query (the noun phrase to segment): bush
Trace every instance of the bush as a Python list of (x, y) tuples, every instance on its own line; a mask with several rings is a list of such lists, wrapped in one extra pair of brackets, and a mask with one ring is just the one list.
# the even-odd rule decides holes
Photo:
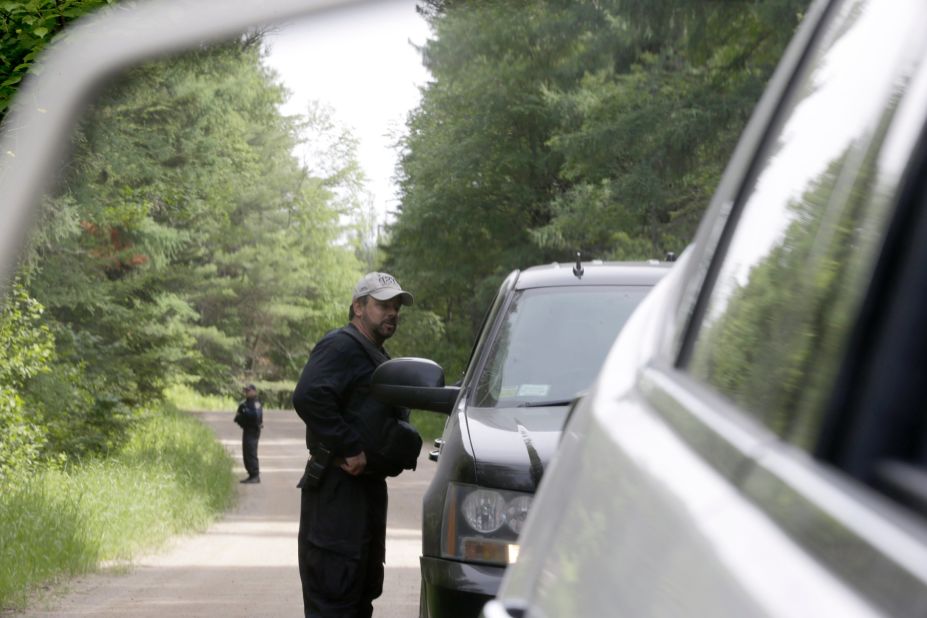
[(19, 282), (15, 282), (8, 297), (0, 299), (0, 349), (4, 350), (0, 358), (0, 483), (11, 475), (26, 474), (35, 466), (45, 442), (44, 434), (27, 412), (20, 393), (21, 386), (29, 379), (46, 371), (53, 354), (53, 341), (47, 328), (41, 324), (43, 307), (26, 293)]
[(56, 470), (47, 468), (37, 474), (5, 482), (0, 496), (0, 584), (0, 607), (22, 606), (33, 586), (58, 577), (93, 571), (103, 561), (129, 561), (141, 551), (161, 546), (173, 533), (203, 529), (230, 504), (235, 491), (231, 460), (209, 429), (196, 420), (170, 409), (139, 423), (122, 449), (113, 457)]

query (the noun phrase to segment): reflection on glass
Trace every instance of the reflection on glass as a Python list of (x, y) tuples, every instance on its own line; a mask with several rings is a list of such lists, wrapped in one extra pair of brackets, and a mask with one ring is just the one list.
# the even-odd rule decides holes
[(476, 405), (482, 407), (514, 406), (532, 402), (569, 400), (591, 384), (620, 329), (633, 310), (649, 291), (647, 287), (602, 286), (530, 289), (518, 294), (509, 307), (500, 331), (492, 347), (477, 386)]
[[(783, 116), (780, 132), (743, 205), (739, 222), (717, 277), (691, 357), (689, 369), (764, 422), (776, 432), (810, 449), (817, 432), (821, 413), (879, 245), (898, 178), (896, 171), (878, 166), (886, 134), (911, 76), (885, 71), (890, 62), (871, 63), (871, 39), (886, 40), (889, 55), (898, 56), (905, 48), (903, 37), (883, 37), (892, 27), (885, 14), (872, 11), (872, 3), (856, 2), (844, 6), (841, 27), (825, 34), (820, 53), (809, 61), (808, 68)], [(901, 63), (908, 71), (916, 65)]]

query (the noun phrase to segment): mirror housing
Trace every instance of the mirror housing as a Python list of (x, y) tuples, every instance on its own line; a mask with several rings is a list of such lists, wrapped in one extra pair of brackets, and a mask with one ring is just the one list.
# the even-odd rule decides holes
[(460, 390), (460, 386), (445, 386), (443, 367), (428, 359), (410, 357), (392, 359), (381, 364), (373, 373), (371, 391), (374, 398), (387, 404), (448, 414), (453, 410)]

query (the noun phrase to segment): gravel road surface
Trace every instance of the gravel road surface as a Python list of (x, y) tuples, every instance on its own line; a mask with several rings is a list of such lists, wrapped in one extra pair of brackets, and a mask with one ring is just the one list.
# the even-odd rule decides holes
[[(292, 411), (267, 411), (259, 449), (262, 484), (238, 485), (238, 504), (203, 534), (177, 538), (159, 553), (139, 558), (129, 570), (124, 567), (70, 581), (65, 592), (60, 591), (37, 603), (22, 615), (38, 617), (79, 616), (116, 616), (132, 618), (191, 617), (291, 617), (303, 616), (296, 550), (299, 509), (299, 490), (294, 487), (302, 473), (306, 458), (303, 424)], [(383, 596), (375, 602), (375, 615), (384, 618), (411, 618), (418, 615), (421, 499), (437, 465), (427, 460), (425, 448), (417, 470), (388, 480), (390, 501), (387, 537), (386, 575)], [(196, 414), (210, 427), (235, 458), (238, 475), (245, 476), (241, 460), (241, 430), (232, 422), (232, 412)]]

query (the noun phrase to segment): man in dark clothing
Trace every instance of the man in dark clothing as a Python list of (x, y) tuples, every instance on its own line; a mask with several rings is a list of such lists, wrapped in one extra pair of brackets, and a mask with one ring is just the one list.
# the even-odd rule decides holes
[(384, 423), (401, 424), (408, 419), (408, 411), (383, 404), (369, 396), (371, 376), (378, 365), (389, 358), (382, 344), (396, 332), (401, 305), (412, 305), (413, 297), (389, 274), (367, 273), (355, 287), (347, 326), (328, 333), (315, 345), (293, 394), (294, 408), (306, 424), (306, 440), (311, 456), (301, 484), (302, 492), (298, 549), (305, 615), (324, 618), (371, 616), (373, 600), (381, 594), (384, 574), (387, 491), (385, 476), (396, 476), (404, 468), (383, 456), (382, 441)]
[(257, 453), (263, 420), (263, 411), (261, 402), (257, 398), (257, 390), (254, 384), (249, 384), (243, 388), (245, 399), (239, 405), (235, 415), (234, 422), (241, 426), (243, 431), (242, 444), (244, 466), (249, 476), (239, 482), (248, 484), (260, 483), (259, 464)]

